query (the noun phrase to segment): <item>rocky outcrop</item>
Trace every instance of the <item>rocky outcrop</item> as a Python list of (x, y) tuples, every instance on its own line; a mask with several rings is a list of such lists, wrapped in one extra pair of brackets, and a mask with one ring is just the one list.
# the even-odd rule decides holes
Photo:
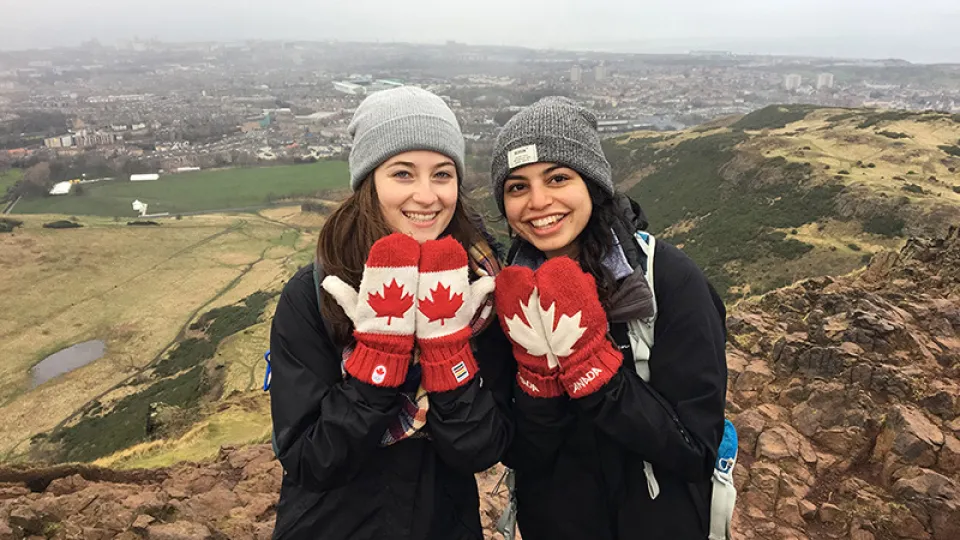
[[(273, 528), (282, 472), (269, 444), (243, 447), (223, 447), (214, 463), (182, 464), (163, 469), (126, 471), (71, 465), (53, 467), (0, 469), (0, 540), (39, 538), (82, 540), (110, 539), (189, 540), (216, 540), (270, 539)], [(481, 518), (489, 538), (501, 538), (494, 531), (494, 525), (506, 500), (506, 489), (497, 486), (502, 468), (498, 467), (478, 475), (481, 497)]]
[(740, 433), (740, 459), (735, 479), (740, 493), (736, 521), (738, 539), (812, 539), (817, 538), (949, 540), (960, 539), (960, 441), (957, 429), (960, 425), (960, 234), (953, 228), (945, 236), (934, 240), (910, 240), (899, 254), (880, 255), (860, 275), (807, 280), (737, 307), (729, 318), (729, 408)]
[(271, 536), (282, 471), (268, 444), (241, 448), (224, 447), (215, 462), (203, 464), (183, 464), (153, 471), (120, 471), (83, 466), (8, 469), (0, 471), (0, 539), (42, 538), (77, 539), (117, 538), (130, 540), (142, 538), (172, 540), (187, 539), (267, 539)]

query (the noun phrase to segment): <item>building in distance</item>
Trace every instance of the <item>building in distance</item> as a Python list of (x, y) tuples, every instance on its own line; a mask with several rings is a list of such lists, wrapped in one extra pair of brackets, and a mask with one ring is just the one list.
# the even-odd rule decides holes
[(581, 84), (583, 77), (583, 72), (582, 68), (578, 65), (574, 65), (571, 69), (570, 76), (570, 81), (575, 84)]
[(802, 77), (798, 74), (790, 74), (785, 77), (784, 87), (787, 91), (793, 91), (799, 89), (802, 83)]
[(335, 90), (349, 95), (368, 95), (380, 91), (398, 87), (405, 85), (402, 82), (390, 79), (378, 79), (376, 80), (362, 79), (347, 81), (334, 81), (333, 86)]
[(596, 66), (594, 70), (594, 78), (595, 82), (600, 82), (604, 81), (607, 77), (607, 70), (605, 64), (602, 62)]
[(831, 73), (822, 73), (818, 75), (816, 86), (817, 90), (824, 89), (829, 89), (834, 87), (834, 75)]

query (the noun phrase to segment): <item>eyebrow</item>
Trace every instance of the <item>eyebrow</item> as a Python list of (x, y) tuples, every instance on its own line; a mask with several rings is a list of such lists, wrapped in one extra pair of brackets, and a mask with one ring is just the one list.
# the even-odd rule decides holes
[(415, 166), (412, 162), (400, 161), (396, 161), (387, 165), (388, 167), (403, 166), (409, 167), (411, 168), (415, 168)]
[[(560, 164), (556, 164), (550, 167), (549, 167), (542, 172), (541, 175), (542, 176), (546, 175), (558, 169), (565, 168), (569, 168), (565, 166)], [(504, 181), (513, 180), (527, 180), (526, 176), (515, 174), (510, 174)]]
[[(397, 161), (391, 163), (387, 165), (388, 167), (401, 166), (405, 166), (411, 168), (416, 168), (416, 166), (413, 162), (401, 161)], [(433, 169), (438, 169), (445, 166), (455, 166), (454, 162), (450, 161), (445, 161), (434, 166)]]

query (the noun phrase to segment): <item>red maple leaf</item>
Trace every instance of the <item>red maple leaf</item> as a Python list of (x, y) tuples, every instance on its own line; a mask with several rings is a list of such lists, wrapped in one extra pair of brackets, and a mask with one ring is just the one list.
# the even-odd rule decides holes
[(369, 293), (368, 303), (372, 309), (376, 312), (377, 317), (388, 317), (387, 325), (389, 325), (393, 317), (403, 317), (413, 304), (413, 296), (408, 293), (404, 295), (403, 289), (403, 285), (398, 285), (395, 278), (390, 284), (383, 287), (383, 294), (377, 293)]
[(444, 287), (442, 283), (438, 283), (436, 288), (430, 291), (432, 299), (422, 298), (419, 303), (419, 309), (424, 315), (428, 317), (430, 323), (439, 319), (442, 327), (444, 324), (444, 319), (453, 318), (458, 310), (463, 304), (463, 293), (451, 295), (451, 287)]

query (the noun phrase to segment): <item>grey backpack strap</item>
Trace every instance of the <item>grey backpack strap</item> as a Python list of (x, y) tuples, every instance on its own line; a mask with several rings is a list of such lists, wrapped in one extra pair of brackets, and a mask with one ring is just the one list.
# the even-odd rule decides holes
[(517, 520), (517, 505), (515, 481), (515, 470), (506, 467), (494, 491), (497, 492), (501, 483), (505, 483), (508, 491), (508, 503), (501, 514), (496, 526), (497, 531), (503, 535), (505, 540), (515, 540), (516, 536)]

